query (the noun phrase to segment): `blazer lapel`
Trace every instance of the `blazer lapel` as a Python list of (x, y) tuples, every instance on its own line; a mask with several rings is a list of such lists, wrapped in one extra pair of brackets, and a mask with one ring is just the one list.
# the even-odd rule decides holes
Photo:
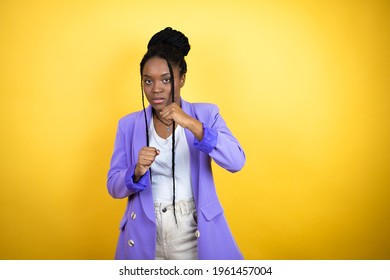
[[(195, 149), (193, 148), (194, 136), (190, 130), (186, 129), (185, 128), (185, 132), (187, 141), (189, 147), (190, 155), (191, 180), (194, 199), (197, 206), (198, 204), (198, 196), (199, 194), (197, 186), (199, 181), (195, 181), (196, 177), (197, 179), (199, 175), (199, 160), (198, 156), (199, 152)], [(194, 118), (197, 119), (197, 117), (194, 111), (193, 104), (187, 102), (183, 100), (181, 100), (182, 109), (185, 113)]]
[[(145, 112), (141, 111), (140, 112), (135, 123), (135, 127), (133, 137), (133, 144), (134, 142), (132, 154), (133, 158), (132, 157), (132, 162), (136, 163), (138, 159), (139, 152), (143, 147), (147, 145), (146, 138), (146, 129), (144, 113)], [(145, 190), (139, 193), (139, 195), (144, 212), (148, 218), (155, 224), (155, 218), (154, 205), (151, 184)], [(152, 112), (152, 107), (150, 106), (146, 108), (147, 122), (150, 128), (150, 124)]]

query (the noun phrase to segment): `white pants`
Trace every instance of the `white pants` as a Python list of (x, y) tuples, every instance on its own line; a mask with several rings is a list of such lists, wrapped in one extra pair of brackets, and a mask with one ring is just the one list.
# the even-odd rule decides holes
[(174, 216), (173, 205), (170, 203), (155, 203), (156, 224), (157, 228), (156, 253), (156, 260), (193, 260), (197, 259), (197, 238), (195, 234), (197, 227), (195, 204), (193, 199), (186, 201), (179, 201), (175, 203), (177, 223), (177, 225)]

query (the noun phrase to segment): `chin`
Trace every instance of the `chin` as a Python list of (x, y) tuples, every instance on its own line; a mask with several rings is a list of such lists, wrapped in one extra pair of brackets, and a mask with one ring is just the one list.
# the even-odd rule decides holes
[(153, 104), (151, 105), (154, 110), (156, 111), (160, 111), (168, 105), (164, 103), (162, 104)]

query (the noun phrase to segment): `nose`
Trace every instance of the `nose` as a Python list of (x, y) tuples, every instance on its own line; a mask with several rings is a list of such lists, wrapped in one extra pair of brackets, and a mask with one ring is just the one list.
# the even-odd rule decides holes
[(156, 94), (159, 93), (163, 92), (162, 91), (162, 88), (157, 84), (159, 83), (154, 83), (152, 88), (152, 92)]

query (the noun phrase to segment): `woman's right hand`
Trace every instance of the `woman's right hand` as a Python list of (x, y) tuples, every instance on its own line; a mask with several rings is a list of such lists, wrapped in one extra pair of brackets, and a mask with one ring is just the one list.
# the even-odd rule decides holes
[(159, 150), (153, 147), (143, 147), (139, 152), (137, 164), (134, 173), (134, 181), (136, 182), (145, 174), (152, 164), (157, 156), (161, 153), (160, 152)]

